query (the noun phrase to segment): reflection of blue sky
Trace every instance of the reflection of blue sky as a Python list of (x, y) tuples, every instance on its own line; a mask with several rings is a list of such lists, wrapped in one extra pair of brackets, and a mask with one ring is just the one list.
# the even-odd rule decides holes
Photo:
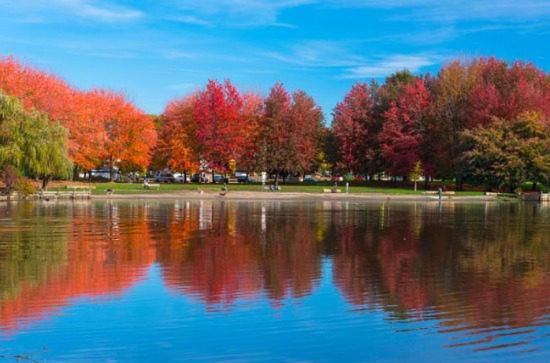
[[(281, 307), (276, 308), (264, 297), (238, 302), (228, 310), (208, 311), (199, 299), (174, 293), (164, 286), (159, 265), (152, 265), (145, 279), (119, 297), (96, 299), (79, 298), (55, 316), (32, 325), (3, 342), (4, 354), (30, 354), (34, 359), (78, 360), (84, 355), (88, 360), (102, 361), (109, 359), (125, 361), (140, 360), (162, 361), (239, 359), (246, 360), (264, 360), (321, 361), (363, 361), (372, 359), (395, 361), (430, 361), (434, 362), (459, 360), (463, 358), (464, 350), (443, 348), (449, 343), (449, 335), (435, 333), (435, 321), (417, 322), (396, 322), (388, 319), (387, 314), (379, 310), (357, 312), (345, 302), (332, 281), (332, 263), (330, 259), (324, 259), (322, 281), (312, 294), (302, 298), (285, 300)], [(394, 333), (402, 329), (409, 329), (409, 332)]]
[(169, 99), (192, 91), (205, 83), (208, 78), (231, 78), (243, 89), (265, 93), (275, 81), (282, 80), (292, 89), (302, 88), (313, 95), (322, 105), (327, 116), (337, 102), (355, 81), (379, 78), (405, 67), (417, 72), (435, 71), (450, 58), (492, 55), (509, 60), (524, 59), (548, 70), (548, 49), (541, 45), (549, 43), (549, 0), (498, 1), (450, 0), (245, 0), (163, 0), (111, 0), (28, 0), (22, 1), (0, 0), (0, 54), (14, 54), (23, 60), (55, 72), (81, 87), (102, 86), (126, 91), (140, 106), (150, 112), (160, 112)]

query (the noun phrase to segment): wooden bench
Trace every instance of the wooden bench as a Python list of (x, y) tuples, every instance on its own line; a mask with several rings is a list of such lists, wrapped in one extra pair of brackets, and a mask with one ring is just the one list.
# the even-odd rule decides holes
[(238, 179), (234, 178), (229, 178), (228, 180), (228, 184), (237, 184), (239, 183)]
[(60, 191), (40, 191), (38, 194), (39, 199), (43, 199), (47, 200), (52, 199), (91, 199), (91, 190), (83, 190), (81, 191), (64, 192)]
[(88, 190), (92, 190), (96, 189), (96, 186), (92, 185), (88, 186), (80, 185), (67, 185), (65, 188), (65, 189), (70, 190), (83, 190), (87, 191)]

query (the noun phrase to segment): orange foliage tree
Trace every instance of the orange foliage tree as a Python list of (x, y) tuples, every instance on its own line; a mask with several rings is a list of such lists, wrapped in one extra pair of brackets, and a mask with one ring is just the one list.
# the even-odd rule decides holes
[(183, 99), (170, 102), (163, 113), (159, 130), (159, 136), (155, 152), (155, 163), (157, 167), (162, 168), (166, 167), (176, 171), (188, 172), (196, 170), (199, 166), (198, 145), (196, 141), (196, 133), (197, 125), (194, 120), (193, 115), (195, 100), (195, 95), (191, 95)]
[(27, 109), (36, 109), (48, 115), (49, 119), (58, 122), (69, 130), (69, 156), (79, 170), (90, 170), (106, 162), (112, 166), (116, 165), (131, 170), (143, 169), (148, 166), (150, 159), (150, 151), (156, 140), (156, 133), (151, 119), (121, 95), (106, 91), (96, 90), (85, 92), (74, 88), (61, 79), (51, 74), (22, 65), (12, 58), (0, 59), (0, 89), (9, 95), (19, 98)]

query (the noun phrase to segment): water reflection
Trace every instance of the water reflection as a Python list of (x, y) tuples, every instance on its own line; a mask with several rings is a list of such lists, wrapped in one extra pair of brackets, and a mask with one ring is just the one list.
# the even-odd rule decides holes
[[(314, 295), (324, 280), (336, 289), (328, 304), (341, 304), (341, 297), (349, 306), (345, 318), (351, 319), (383, 311), (388, 327), (399, 334), (419, 334), (420, 329), (448, 335), (446, 348), (466, 348), (473, 351), (517, 349), (524, 352), (549, 349), (540, 342), (545, 333), (539, 330), (548, 325), (550, 288), (549, 261), (550, 209), (533, 204), (374, 203), (324, 202), (319, 203), (180, 201), (172, 203), (146, 202), (97, 202), (0, 205), (0, 327), (8, 336), (31, 328), (32, 322), (50, 318), (79, 297), (116, 298), (145, 278), (152, 265), (159, 266), (163, 283), (172, 294), (185, 296), (200, 302), (207, 312), (222, 311), (229, 313), (239, 301), (267, 301), (274, 310)], [(418, 322), (428, 322), (430, 327), (418, 326)]]

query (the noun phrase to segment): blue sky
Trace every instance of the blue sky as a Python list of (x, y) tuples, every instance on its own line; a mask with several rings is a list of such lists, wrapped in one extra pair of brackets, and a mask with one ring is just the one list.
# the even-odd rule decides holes
[(13, 56), (27, 63), (55, 73), (80, 88), (103, 87), (123, 92), (147, 112), (161, 113), (167, 101), (184, 95), (204, 85), (208, 79), (231, 79), (240, 89), (265, 95), (274, 82), (281, 81), (291, 90), (300, 88), (312, 95), (323, 108), (328, 122), (333, 108), (355, 82), (382, 79), (391, 72), (404, 68), (417, 72), (435, 72), (450, 59), (492, 55), (511, 61), (517, 59), (530, 61), (546, 71), (550, 68), (550, 1), (540, 0), (509, 1), (384, 0), (128, 0), (0, 0), (0, 54)]

